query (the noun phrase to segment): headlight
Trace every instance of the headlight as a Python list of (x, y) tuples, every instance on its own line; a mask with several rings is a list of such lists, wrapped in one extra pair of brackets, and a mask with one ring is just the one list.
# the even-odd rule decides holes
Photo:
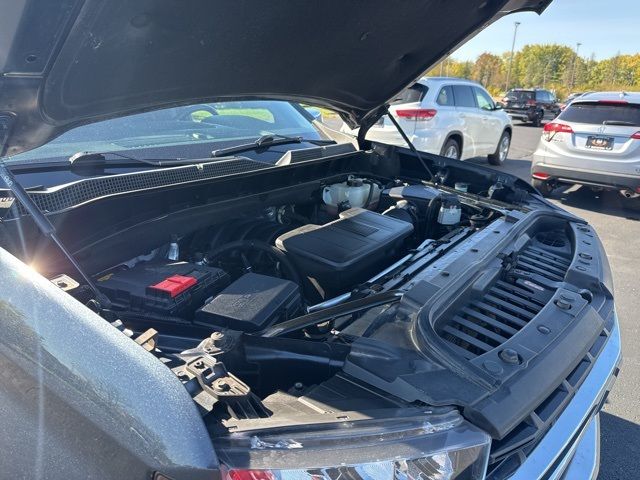
[(278, 429), (244, 434), (238, 433), (214, 442), (222, 466), (224, 480), (357, 480), (361, 479), (382, 480), (400, 479), (405, 480), (474, 480), (484, 478), (489, 455), (490, 437), (464, 420), (456, 411), (443, 414), (396, 418), (380, 420), (367, 420), (307, 426), (302, 429)]

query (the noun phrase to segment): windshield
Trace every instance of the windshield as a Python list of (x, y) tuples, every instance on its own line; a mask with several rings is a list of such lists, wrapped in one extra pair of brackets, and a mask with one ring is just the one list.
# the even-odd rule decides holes
[(238, 101), (201, 104), (159, 110), (98, 122), (73, 129), (39, 148), (8, 158), (7, 162), (26, 162), (50, 158), (67, 157), (82, 151), (107, 151), (124, 153), (129, 150), (199, 143), (220, 143), (226, 146), (243, 143), (271, 134), (300, 137), (311, 140), (321, 140), (325, 138), (312, 124), (312, 116), (299, 105), (281, 101)]

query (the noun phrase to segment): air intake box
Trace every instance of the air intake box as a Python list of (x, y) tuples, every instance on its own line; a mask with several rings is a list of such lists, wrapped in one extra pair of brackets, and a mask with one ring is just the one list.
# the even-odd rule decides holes
[(322, 289), (325, 297), (348, 291), (353, 285), (364, 282), (388, 265), (397, 254), (405, 238), (413, 232), (413, 225), (401, 220), (359, 208), (353, 208), (341, 213), (339, 219), (324, 225), (308, 225), (298, 228), (280, 236), (276, 241), (276, 246), (283, 251), (310, 280)]

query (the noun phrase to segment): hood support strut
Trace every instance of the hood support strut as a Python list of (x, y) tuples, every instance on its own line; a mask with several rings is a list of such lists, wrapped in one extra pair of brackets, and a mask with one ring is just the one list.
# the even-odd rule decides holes
[(38, 229), (56, 245), (81, 276), (88, 287), (93, 291), (95, 298), (102, 307), (110, 307), (110, 302), (107, 297), (100, 292), (89, 275), (83, 269), (74, 257), (66, 248), (57, 235), (55, 228), (33, 200), (25, 189), (16, 179), (5, 163), (0, 161), (0, 177), (29, 214), (30, 214)]
[(411, 151), (415, 154), (420, 161), (426, 171), (429, 175), (429, 180), (434, 180), (435, 177), (428, 166), (418, 150), (417, 150), (404, 131), (396, 119), (389, 111), (388, 106), (385, 107), (386, 114), (400, 134), (409, 147)]

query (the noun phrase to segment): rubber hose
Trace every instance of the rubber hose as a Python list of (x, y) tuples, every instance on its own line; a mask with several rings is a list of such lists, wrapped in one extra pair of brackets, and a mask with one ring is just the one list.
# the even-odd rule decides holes
[(374, 186), (380, 185), (378, 183), (368, 179), (364, 179), (363, 182), (369, 184), (370, 188), (369, 189), (368, 195), (365, 203), (364, 208), (368, 209), (371, 203), (371, 201), (373, 197), (374, 190)]
[(441, 204), (442, 198), (440, 194), (431, 199), (428, 205), (427, 210), (425, 230), (424, 234), (426, 238), (430, 238), (434, 230), (433, 225), (437, 218), (437, 213), (435, 213)]

